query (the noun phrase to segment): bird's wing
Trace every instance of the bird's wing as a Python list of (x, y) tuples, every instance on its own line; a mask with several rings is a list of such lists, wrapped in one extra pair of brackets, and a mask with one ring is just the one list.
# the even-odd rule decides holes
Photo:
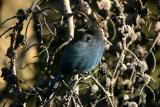
[(73, 70), (77, 70), (81, 72), (87, 72), (95, 67), (95, 66), (99, 60), (101, 58), (97, 58), (100, 56), (99, 53), (101, 49), (99, 48), (101, 48), (99, 42), (98, 44), (96, 43), (97, 41), (93, 39), (94, 40), (88, 41), (90, 42), (80, 41), (71, 41), (66, 48), (64, 52), (64, 54), (61, 60), (60, 67), (59, 67), (62, 73), (64, 70), (64, 72), (72, 70), (73, 72)]

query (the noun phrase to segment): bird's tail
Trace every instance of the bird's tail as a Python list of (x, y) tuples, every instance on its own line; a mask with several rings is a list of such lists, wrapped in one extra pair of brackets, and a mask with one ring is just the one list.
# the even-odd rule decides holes
[(44, 97), (44, 101), (43, 99), (44, 104), (49, 102), (54, 96), (57, 89), (58, 89), (63, 78), (63, 75), (60, 73), (58, 73), (55, 77), (55, 78), (50, 80), (48, 87), (48, 91), (46, 93)]

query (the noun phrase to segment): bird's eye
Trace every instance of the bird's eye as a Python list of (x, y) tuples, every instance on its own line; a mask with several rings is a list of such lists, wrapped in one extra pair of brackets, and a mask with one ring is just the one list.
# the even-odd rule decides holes
[(92, 38), (92, 36), (90, 35), (84, 35), (83, 37), (83, 41), (86, 41), (87, 42), (91, 40)]
[(88, 35), (86, 41), (89, 41), (91, 39)]

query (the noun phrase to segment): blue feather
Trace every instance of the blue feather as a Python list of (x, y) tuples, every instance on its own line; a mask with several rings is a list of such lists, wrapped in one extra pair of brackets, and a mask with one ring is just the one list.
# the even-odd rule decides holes
[(51, 80), (48, 92), (47, 92), (45, 100), (48, 100), (53, 94), (53, 93), (58, 86), (59, 86), (60, 82), (63, 78), (64, 77), (68, 75), (66, 74), (71, 74), (75, 71), (77, 71), (81, 73), (86, 73), (91, 72), (100, 61), (102, 57), (104, 50), (104, 42), (102, 33), (98, 27), (94, 27), (89, 30), (85, 34), (75, 38), (67, 45), (64, 51), (63, 55), (61, 59), (60, 64), (57, 70), (57, 74), (55, 77), (55, 79)]

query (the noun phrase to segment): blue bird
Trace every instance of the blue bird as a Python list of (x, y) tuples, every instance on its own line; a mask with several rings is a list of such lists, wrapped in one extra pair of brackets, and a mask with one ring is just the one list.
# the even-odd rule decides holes
[(94, 26), (92, 25), (93, 26), (87, 29), (83, 34), (74, 38), (66, 47), (64, 51), (63, 55), (61, 59), (60, 64), (57, 70), (57, 74), (55, 77), (55, 79), (51, 80), (47, 93), (46, 93), (44, 102), (46, 102), (52, 98), (56, 89), (57, 89), (60, 83), (66, 75), (71, 74), (72, 74), (75, 72), (84, 73), (88, 73), (92, 71), (100, 61), (102, 57), (104, 50), (104, 42), (102, 33), (99, 27), (95, 25)]

